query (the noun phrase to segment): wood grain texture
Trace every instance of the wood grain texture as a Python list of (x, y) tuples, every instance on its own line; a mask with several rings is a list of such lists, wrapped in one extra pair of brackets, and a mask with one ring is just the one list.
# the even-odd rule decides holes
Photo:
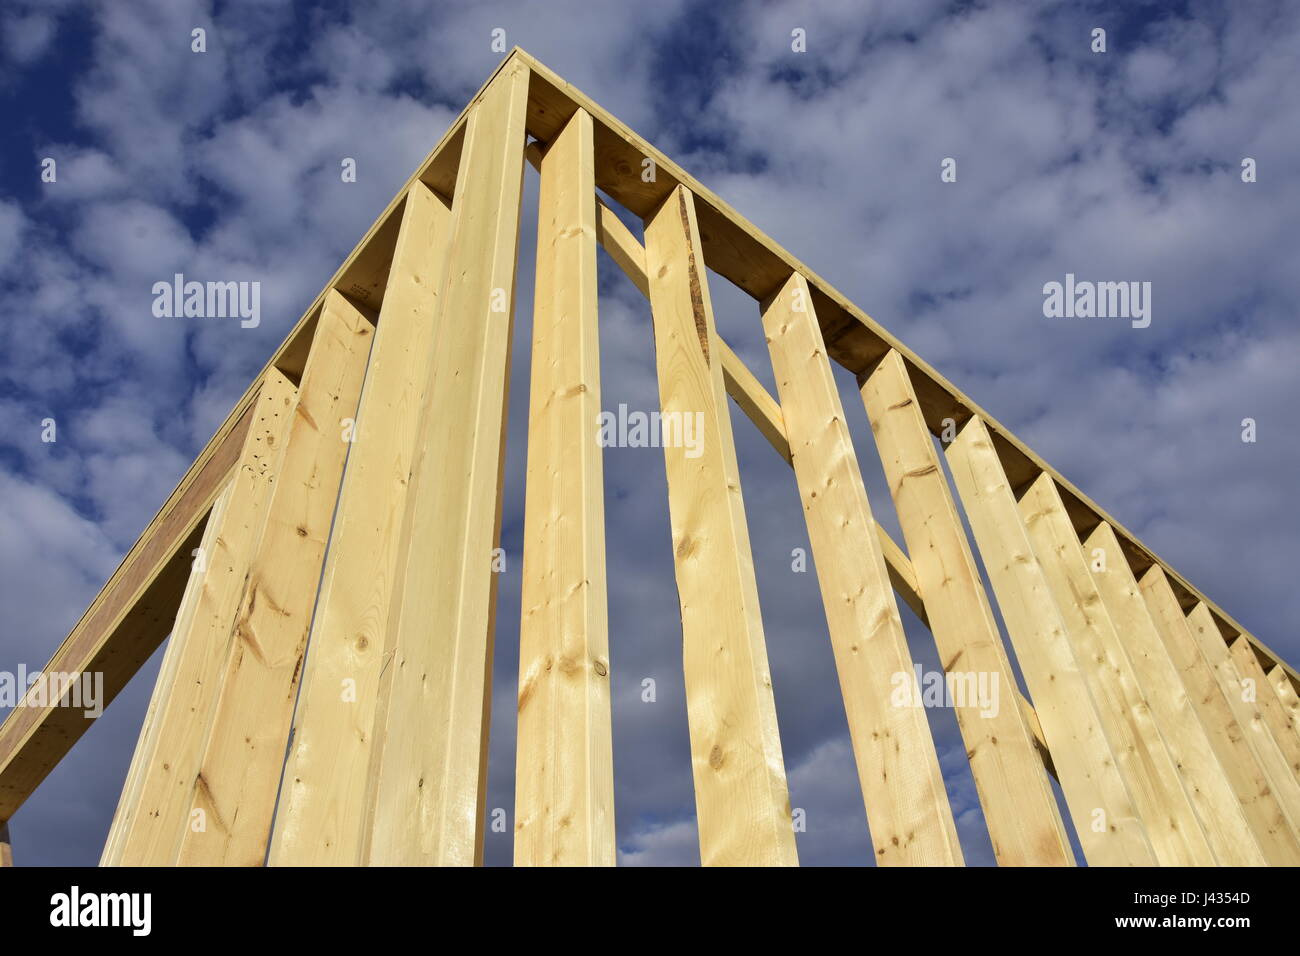
[(374, 865), (470, 865), (481, 862), (496, 590), (493, 553), (499, 542), (505, 434), (523, 160), (527, 67), (517, 64), (500, 72), (470, 116), (454, 202), (445, 283), (439, 298), (432, 359), (420, 419), (419, 442), (402, 536), (402, 581), (386, 644), (391, 658), (382, 688), (371, 774), (374, 786), (366, 821), (369, 837), (365, 858)]
[(1275, 664), (1267, 675), (1291, 724), (1293, 732), (1300, 736), (1300, 697), (1284, 667)]
[(1240, 675), (1233, 661), (1223, 635), (1206, 605), (1199, 603), (1187, 613), (1188, 627), (1201, 652), (1203, 658), (1211, 669), (1237, 723), (1241, 727), (1270, 788), (1276, 794), (1293, 833), (1300, 837), (1300, 785), (1261, 711), (1256, 689), (1243, 686)]
[(1044, 472), (1021, 496), (1019, 507), (1029, 538), (1062, 617), (1078, 668), (1083, 674), (1105, 732), (1158, 861), (1165, 866), (1214, 866), (1215, 860), (1119, 634), (1100, 595), (1052, 477)]
[(200, 770), (203, 746), (217, 700), (232, 640), (235, 618), (253, 556), (261, 536), (292, 419), (296, 389), (281, 373), (271, 370), (263, 383), (228, 501), (216, 529), (214, 547), (203, 555), (202, 586), (191, 617), (178, 621), (172, 637), (180, 645), (172, 687), (158, 722), (157, 737), (134, 811), (128, 811), (129, 824), (121, 850), (120, 865), (172, 865), (189, 820), (189, 795)]
[(1300, 845), (1278, 798), (1270, 786), (1210, 666), (1204, 658), (1162, 568), (1153, 565), (1139, 580), (1140, 589), (1162, 640), (1181, 677), (1191, 703), (1250, 824), (1262, 853), (1271, 865), (1291, 866), (1300, 865)]
[[(719, 336), (716, 340), (721, 357), (725, 390), (787, 464), (792, 464), (781, 408), (726, 341)], [(645, 269), (645, 251), (641, 244), (597, 196), (598, 214), (598, 241), (636, 286), (648, 297), (649, 287)], [(917, 591), (910, 561), (885, 529), (876, 522), (875, 530), (887, 563), (891, 584), (911, 610), (925, 623), (926, 611)], [(534, 143), (526, 153), (535, 164), (540, 163), (540, 152)]]
[[(782, 458), (790, 465), (790, 450), (780, 407), (726, 341), (719, 336), (716, 341), (722, 356), (725, 389)], [(648, 279), (645, 272), (645, 248), (597, 196), (598, 214), (598, 241), (639, 289), (648, 296)], [(927, 613), (919, 592), (910, 560), (886, 530), (876, 521), (875, 529), (888, 569), (890, 581), (894, 589), (921, 622), (928, 626)], [(1055, 773), (1047, 746), (1032, 707), (1016, 688), (1020, 709), (1027, 716), (1039, 755), (1050, 773)], [(535, 165), (540, 164), (541, 150), (531, 143), (525, 153)]]
[[(100, 866), (115, 866), (120, 864), (123, 845), (137, 811), (145, 777), (157, 748), (160, 722), (176, 689), (176, 674), (183, 656), (183, 644), (192, 631), (193, 618), (203, 593), (204, 574), (192, 573), (182, 598), (173, 629), (174, 638), (168, 641), (133, 755), (100, 861)], [(204, 523), (200, 549), (203, 554), (213, 554), (216, 541), (233, 488), (232, 481), (225, 488), (214, 503)]]
[(1115, 752), (1105, 733), (1066, 633), (1066, 625), (1030, 539), (989, 433), (980, 418), (972, 418), (959, 432), (946, 453), (957, 488), (1047, 742), (1081, 846), (1090, 865), (1155, 865), (1156, 857), (1117, 764)]
[(369, 319), (338, 292), (328, 295), (298, 391), (284, 457), (268, 511), (265, 529), (251, 565), (234, 626), (234, 638), (197, 778), (190, 796), (190, 816), (204, 823), (185, 830), (177, 861), (182, 865), (262, 866), (266, 853), (320, 576), (375, 328)]
[(1273, 685), (1265, 674), (1249, 640), (1238, 634), (1229, 645), (1229, 653), (1238, 674), (1243, 683), (1243, 699), (1253, 693), (1258, 712), (1284, 757), (1293, 776), (1300, 775), (1300, 738), (1295, 733), (1288, 714), (1282, 704)]
[(745, 513), (710, 300), (690, 193), (679, 189), (645, 222), (646, 252), (662, 413), (701, 424), (693, 457), (681, 431), (675, 441), (664, 440), (670, 520), (683, 633), (683, 656), (701, 858), (704, 865), (795, 865), (797, 855)]
[[(192, 466), (43, 670), (48, 672), (104, 674), (104, 706), (109, 704), (173, 629), (177, 611), (190, 577), (191, 551), (199, 545), (205, 519), (213, 503), (237, 467), (253, 415), (251, 403), (229, 418)], [(80, 708), (50, 705), (43, 707), (15, 707), (0, 728), (0, 820), (9, 818), (93, 723)]]
[(399, 565), (399, 541), (416, 441), (417, 419), (428, 371), (433, 339), (433, 315), (445, 257), (450, 211), (444, 200), (418, 182), (410, 188), (357, 415), (356, 430), (340, 491), (338, 513), (331, 532), (294, 722), (293, 741), (286, 766), (269, 857), (271, 865), (353, 865), (360, 863), (373, 734), (388, 622)]
[(1093, 581), (1122, 642), (1151, 714), (1161, 733), (1218, 864), (1228, 866), (1259, 866), (1267, 863), (1248, 820), (1194, 708), (1182, 679), (1159, 633), (1113, 530), (1103, 521), (1082, 543)]
[(596, 222), (591, 119), (579, 110), (550, 146), (541, 164), (521, 602), (514, 859), (516, 865), (615, 865), (616, 855), (604, 526), (602, 449), (595, 428), (601, 411), (597, 297)]
[[(875, 523), (806, 284), (797, 274), (763, 308), (763, 319), (831, 640), (877, 864), (882, 865), (961, 865), (963, 860), (927, 718), (920, 697), (907, 642), (874, 529)], [(903, 704), (898, 701), (900, 681), (913, 692)]]
[(11, 838), (7, 821), (0, 821), (0, 868), (13, 867), (14, 863)]
[[(955, 696), (955, 712), (996, 858), (1000, 865), (1027, 866), (1074, 865), (1069, 838), (1029, 725), (1017, 704), (1018, 687), (931, 435), (924, 422), (903, 358), (892, 349), (861, 383), (861, 393), (945, 674), (953, 675), (959, 688), (995, 684), (997, 706), (990, 708), (974, 694)], [(976, 683), (961, 679), (969, 674)]]

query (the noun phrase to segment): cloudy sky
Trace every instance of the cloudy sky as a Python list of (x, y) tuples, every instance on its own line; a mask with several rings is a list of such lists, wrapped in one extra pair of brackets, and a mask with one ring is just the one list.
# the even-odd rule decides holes
[[(1282, 655), (1300, 662), (1297, 516), (1291, 501), (1300, 454), (1289, 428), (1300, 405), (1300, 267), (1294, 245), (1300, 201), (1300, 102), (1295, 93), (1300, 8), (1288, 3), (860, 3), (388, 3), (363, 9), (264, 2), (10, 0), (0, 16), (0, 315), (0, 669), (41, 668), (254, 375), (349, 250), (503, 56), (490, 47), (496, 27), (649, 139), (898, 335)], [(612, 448), (605, 457), (618, 844), (622, 864), (698, 863), (662, 451)], [(792, 802), (807, 813), (798, 848), (803, 863), (870, 864), (869, 839), (815, 579), (791, 570), (790, 550), (808, 545), (792, 474), (737, 411), (735, 428)], [(19, 863), (94, 863), (99, 856), (161, 655), (157, 655), (11, 823)], [(500, 594), (488, 807), (513, 810), (514, 721), (536, 177), (525, 180), (503, 546), (510, 555)], [(648, 310), (639, 293), (602, 258), (603, 406), (654, 409), (658, 399)], [(261, 281), (262, 324), (153, 317), (151, 285), (178, 272), (200, 279)], [(1065, 278), (1151, 282), (1152, 322), (1044, 318), (1042, 285)], [(968, 863), (992, 862), (952, 713), (929, 711)], [(756, 304), (716, 277), (712, 287), (720, 332), (773, 391)], [(839, 381), (876, 515), (899, 537), (861, 403), (847, 374)], [(915, 659), (937, 668), (933, 641), (904, 608)], [(488, 862), (510, 861), (509, 833), (487, 836)], [(943, 158), (957, 159), (957, 182), (939, 181)], [(357, 160), (357, 182), (341, 182), (341, 158)], [(1107, 52), (1091, 52), (1092, 28), (1107, 30)], [(193, 28), (207, 30), (207, 53), (191, 52)], [(1244, 157), (1257, 161), (1258, 182), (1242, 183)], [(43, 158), (56, 159), (57, 182), (41, 182)], [(53, 417), (58, 442), (41, 442), (42, 419)], [(1258, 442), (1240, 440), (1245, 417), (1257, 421)], [(790, 49), (793, 29), (806, 30), (806, 53)], [(645, 677), (656, 679), (657, 701), (641, 701)]]

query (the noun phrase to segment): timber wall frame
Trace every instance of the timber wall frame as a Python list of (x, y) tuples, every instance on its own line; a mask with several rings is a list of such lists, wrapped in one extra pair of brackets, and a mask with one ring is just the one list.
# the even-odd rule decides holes
[[(525, 520), (515, 863), (613, 865), (615, 858), (601, 459), (593, 428), (600, 407), (595, 250), (600, 245), (650, 300), (663, 410), (705, 414), (705, 452), (697, 461), (665, 448), (702, 861), (708, 864), (796, 864), (797, 857), (727, 399), (732, 397), (796, 472), (878, 864), (960, 865), (963, 861), (924, 711), (890, 705), (891, 674), (912, 672), (894, 592), (932, 629), (945, 670), (989, 672), (1013, 689), (1012, 652), (1030, 693), (991, 718), (958, 706), (957, 716), (998, 863), (1065, 866), (1076, 862), (1048, 774), (1056, 777), (1087, 862), (1105, 865), (1300, 865), (1300, 676), (1287, 664), (885, 329), (649, 144), (519, 48), (511, 52), (341, 266), (177, 486), (45, 669), (63, 673), (101, 672), (110, 702), (170, 633), (171, 638), (102, 859), (103, 864), (480, 864), (496, 586), (488, 556), (498, 542), (523, 164), (541, 170), (529, 433)], [(0, 728), (0, 864), (10, 864), (7, 821), (90, 726), (80, 708), (19, 705)], [(905, 538), (906, 553), (873, 519), (827, 358), (855, 373)], [(709, 296), (709, 269), (758, 302), (780, 393), (773, 398), (716, 333)], [(645, 244), (634, 237), (597, 191), (645, 222)], [(1005, 620), (1010, 652), (992, 615), (994, 598)], [(981, 555), (994, 593), (986, 594), (974, 554)]]

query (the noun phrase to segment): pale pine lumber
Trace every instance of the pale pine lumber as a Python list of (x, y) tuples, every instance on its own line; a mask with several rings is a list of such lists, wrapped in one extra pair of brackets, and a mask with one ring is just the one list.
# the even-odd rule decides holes
[(1293, 776), (1300, 774), (1300, 737), (1296, 736), (1287, 713), (1279, 699), (1273, 685), (1265, 674), (1249, 640), (1242, 635), (1237, 635), (1229, 645), (1230, 656), (1243, 683), (1243, 698), (1247, 686), (1244, 682), (1251, 681), (1259, 714), (1285, 758)]
[(1260, 866), (1267, 862), (1249, 822), (1195, 710), (1180, 675), (1157, 628), (1113, 529), (1104, 521), (1084, 540), (1083, 547), (1094, 583), (1123, 644), (1156, 726), (1160, 730), (1218, 864), (1228, 866)]
[(762, 386), (733, 350), (719, 336), (718, 340), (725, 390), (788, 464), (793, 464), (781, 408)]
[(203, 821), (186, 829), (177, 860), (182, 865), (261, 866), (265, 857), (322, 565), (354, 422), (374, 332), (372, 321), (340, 294), (333, 291), (327, 298), (299, 387), (287, 444), (261, 538), (235, 622), (234, 639), (191, 802), (191, 816)]
[(876, 526), (848, 430), (845, 417), (804, 280), (796, 274), (763, 308), (762, 316), (777, 383), (796, 478), (816, 568), (877, 865), (962, 865), (963, 859), (924, 707), (896, 704), (900, 680), (914, 692), (910, 700), (919, 701), (911, 657), (881, 551), (873, 531)]
[[(1067, 833), (1030, 727), (1016, 702), (1020, 693), (931, 435), (924, 422), (902, 357), (892, 349), (859, 386), (945, 674), (965, 673), (996, 682), (999, 707), (987, 714), (978, 700), (956, 700), (955, 712), (998, 865), (1028, 866), (1072, 865), (1074, 861)], [(783, 404), (799, 398), (793, 392)], [(807, 297), (806, 286), (800, 286), (800, 295)]]
[(1271, 865), (1300, 866), (1300, 846), (1278, 797), (1272, 789), (1219, 685), (1212, 669), (1203, 656), (1163, 569), (1153, 564), (1139, 580), (1139, 586), (1157, 629), (1182, 679), (1189, 698), (1242, 807), (1262, 852)]
[[(789, 444), (780, 407), (725, 340), (718, 336), (717, 341), (722, 357), (724, 382), (727, 391), (785, 462), (791, 463)], [(645, 252), (640, 243), (616, 215), (597, 196), (598, 214), (598, 241), (639, 289), (648, 296), (648, 279), (645, 272)], [(890, 581), (894, 589), (922, 623), (928, 624), (925, 607), (919, 593), (911, 563), (907, 556), (886, 530), (876, 521), (875, 530), (887, 564)], [(1049, 772), (1055, 774), (1048, 749), (1032, 707), (1016, 687), (1021, 710), (1027, 714), (1038, 750)], [(531, 143), (526, 154), (536, 166), (540, 161), (541, 151)]]
[[(930, 430), (940, 436), (948, 419), (959, 425), (971, 416), (981, 418), (1001, 442), (1010, 485), (1017, 489), (1045, 470), (1064, 488), (1076, 526), (1092, 528), (1099, 519), (1111, 523), (1127, 548), (1166, 569), (1183, 589), (1205, 601), (1217, 617), (1239, 632), (1246, 630), (1175, 572), (1128, 531), (965, 394), (854, 303), (641, 136), (522, 49), (513, 52), (532, 68), (528, 133), (547, 142), (575, 109), (582, 108), (593, 116), (597, 145), (596, 186), (637, 216), (649, 216), (679, 185), (694, 194), (703, 238), (699, 252), (703, 264), (761, 302), (782, 286), (792, 273), (803, 274), (813, 294), (829, 357), (858, 374), (893, 347), (915, 369), (914, 387)], [(1282, 660), (1251, 635), (1253, 643), (1269, 660)], [(655, 177), (641, 176), (645, 158), (654, 160)], [(1300, 679), (1289, 665), (1285, 665), (1295, 679)]]
[(613, 866), (616, 855), (604, 526), (602, 450), (593, 428), (601, 411), (597, 297), (596, 228), (591, 117), (579, 109), (550, 146), (541, 164), (534, 308), (521, 606), (514, 849), (515, 865)]
[(1300, 736), (1300, 698), (1285, 669), (1280, 665), (1274, 665), (1268, 672), (1268, 678), (1283, 707), (1293, 731)]
[[(110, 703), (167, 636), (189, 578), (189, 550), (198, 545), (201, 529), (197, 528), (232, 472), (242, 446), (257, 392), (265, 374), (274, 368), (293, 379), (301, 372), (316, 320), (329, 290), (340, 290), (371, 308), (379, 306), (391, 258), (392, 242), (407, 195), (418, 183), (449, 196), (454, 187), (466, 115), (482, 93), (481, 88), (336, 270), (221, 425), (44, 670), (68, 673), (103, 673), (105, 704)], [(0, 817), (10, 817), (91, 725), (78, 709), (56, 706), (14, 709), (0, 728)], [(518, 61), (514, 53), (506, 57), (484, 84), (484, 89), (507, 62)]]
[[(780, 407), (730, 346), (719, 336), (716, 340), (721, 355), (724, 383), (727, 392), (787, 464), (791, 463), (790, 450)], [(617, 216), (597, 196), (598, 214), (598, 242), (644, 295), (649, 296), (644, 248)], [(885, 529), (877, 521), (875, 529), (887, 563), (891, 584), (920, 620), (925, 623), (925, 609), (916, 589), (914, 577), (907, 557)], [(527, 154), (534, 163), (540, 162), (540, 153), (535, 144), (530, 144)]]
[(967, 516), (1048, 745), (1081, 847), (1090, 865), (1155, 865), (1155, 855), (1119, 769), (1113, 747), (1103, 732), (1097, 712), (1066, 635), (1066, 626), (1020, 515), (1017, 503), (983, 420), (973, 417), (962, 428), (946, 451), (954, 482)]
[(1043, 472), (1021, 496), (1019, 507), (1029, 538), (1064, 621), (1077, 666), (1083, 674), (1120, 769), (1159, 863), (1168, 866), (1213, 866), (1216, 861), (1158, 727), (1119, 634), (1102, 599), (1052, 476)]
[[(684, 184), (700, 197), (700, 218), (707, 222), (701, 249), (710, 267), (760, 300), (796, 270), (807, 276), (818, 305), (829, 356), (856, 373), (895, 347), (920, 371), (915, 386), (929, 427), (937, 434), (946, 420), (959, 422), (971, 415), (989, 417), (982, 409), (837, 291), (638, 136), (522, 50), (515, 49), (500, 63), (498, 73), (511, 64), (531, 66), (527, 131), (544, 140), (551, 138), (578, 107), (593, 114), (597, 144), (597, 185), (638, 215), (648, 215), (677, 184)], [(45, 670), (75, 673), (104, 672), (106, 697), (110, 702), (161, 641), (185, 586), (187, 562), (177, 558), (199, 536), (191, 533), (206, 512), (243, 438), (233, 434), (246, 425), (257, 382), (242, 398)], [(326, 290), (338, 289), (373, 307), (382, 297), (398, 215), (409, 191), (420, 181), (448, 195), (454, 189), (468, 106), (368, 231), (267, 363), (293, 377), (300, 369)], [(0, 728), (0, 814), (12, 814), (90, 724), (73, 709), (52, 706), (41, 709), (16, 708)], [(1126, 551), (1143, 567), (1148, 559), (1160, 565), (1182, 592), (1204, 601), (1218, 620), (1241, 633), (1242, 627), (998, 423), (988, 420), (1007, 450), (1007, 466), (1017, 487), (1044, 469), (1063, 487), (1075, 527), (1092, 528), (1099, 519), (1113, 523)], [(1300, 676), (1253, 635), (1246, 635), (1269, 668), (1279, 665), (1294, 683)], [(635, 173), (643, 157), (655, 158), (658, 175), (648, 183)]]
[[(202, 573), (191, 573), (177, 613), (172, 638), (168, 641), (133, 755), (100, 861), (101, 866), (119, 866), (126, 835), (139, 808), (140, 793), (158, 743), (160, 719), (176, 689), (176, 675), (183, 653), (183, 646), (192, 629), (193, 618), (202, 596), (205, 577)], [(214, 503), (204, 525), (203, 536), (199, 546), (201, 555), (213, 554), (217, 535), (234, 486), (230, 482)]]
[(528, 70), (521, 62), (502, 70), (470, 114), (453, 209), (444, 288), (439, 295), (432, 360), (420, 415), (419, 444), (403, 530), (402, 580), (386, 643), (391, 658), (381, 692), (372, 769), (374, 788), (365, 824), (371, 828), (365, 850), (368, 863), (386, 865), (471, 865), (482, 862), (496, 585), (493, 553), (499, 543), (516, 258), (521, 195)]
[(372, 739), (389, 614), (399, 563), (399, 541), (416, 441), (416, 425), (432, 348), (435, 300), (445, 258), (450, 212), (445, 200), (418, 182), (409, 189), (356, 419), (356, 429), (339, 495), (338, 512), (330, 536), (274, 827), (268, 862), (272, 865), (355, 865), (361, 861)]
[(171, 690), (161, 711), (157, 735), (135, 807), (126, 809), (129, 825), (122, 843), (120, 865), (172, 865), (189, 820), (189, 793), (199, 773), (202, 749), (218, 695), (232, 638), (233, 625), (255, 548), (261, 535), (292, 418), (296, 389), (279, 371), (270, 370), (263, 382), (226, 506), (215, 529), (214, 548), (205, 554), (200, 594), (187, 625), (181, 620), (171, 636), (181, 646)]
[[(190, 576), (192, 550), (199, 546), (205, 518), (238, 465), (254, 410), (251, 402), (237, 409), (205, 448), (43, 670), (52, 673), (103, 674), (104, 706), (109, 704), (169, 634)], [(49, 702), (44, 706), (25, 706), (13, 708), (0, 728), (0, 820), (9, 818), (94, 722), (82, 709)]]
[(0, 821), (0, 868), (14, 867), (11, 837), (7, 821)]
[(1300, 837), (1300, 785), (1262, 713), (1257, 696), (1252, 700), (1243, 685), (1222, 633), (1207, 607), (1201, 601), (1187, 613), (1188, 627), (1204, 658), (1213, 672), (1221, 690), (1238, 724), (1242, 729), (1271, 790), (1276, 794), (1294, 834)]
[(689, 459), (683, 443), (664, 443), (674, 560), (683, 633), (683, 656), (701, 858), (704, 865), (796, 865), (797, 854), (746, 520), (706, 275), (699, 253), (699, 236), (690, 193), (679, 189), (645, 222), (646, 250), (661, 406), (665, 415), (701, 415), (703, 424), (698, 457)]

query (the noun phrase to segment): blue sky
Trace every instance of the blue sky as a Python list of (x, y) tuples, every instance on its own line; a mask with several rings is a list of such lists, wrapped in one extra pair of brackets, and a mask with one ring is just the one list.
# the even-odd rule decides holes
[[(1300, 201), (1300, 102), (1294, 97), (1300, 14), (1292, 3), (982, 3), (386, 3), (381, 8), (247, 2), (14, 0), (0, 13), (0, 95), (7, 126), (0, 159), (0, 559), (0, 668), (41, 667), (229, 409), (347, 252), (502, 57), (489, 46), (496, 27), (669, 154), (911, 346), (1282, 655), (1300, 661), (1297, 516), (1291, 501), (1300, 454), (1288, 429), (1300, 404), (1296, 224)], [(610, 449), (606, 457), (610, 623), (619, 847), (626, 864), (698, 863), (664, 473), (658, 449)], [(869, 863), (869, 841), (815, 580), (790, 571), (790, 549), (808, 545), (791, 472), (739, 414), (734, 422), (792, 802), (808, 815), (798, 846), (804, 863)], [(98, 857), (157, 667), (156, 657), (12, 822), (20, 862), (93, 863)], [(515, 347), (503, 544), (511, 558), (501, 583), (488, 806), (511, 810), (528, 349)], [(658, 403), (648, 311), (639, 293), (602, 259), (603, 406), (651, 409)], [(154, 318), (150, 287), (172, 275), (262, 282), (262, 324)], [(1065, 277), (1152, 282), (1153, 323), (1044, 318), (1042, 285)], [(968, 863), (992, 862), (954, 719), (942, 710), (930, 715)], [(712, 288), (721, 333), (774, 391), (755, 303), (717, 279)], [(899, 538), (860, 400), (848, 375), (840, 383), (874, 510)], [(529, 342), (537, 182), (526, 176), (515, 343)], [(915, 659), (935, 668), (933, 642), (904, 609)], [(488, 862), (509, 862), (509, 834), (488, 834)], [(958, 159), (958, 182), (940, 183), (942, 158)], [(340, 182), (341, 158), (357, 159), (357, 183)], [(1258, 183), (1241, 182), (1242, 157), (1258, 161)], [(207, 29), (208, 52), (190, 52), (192, 28)], [(1092, 28), (1107, 29), (1107, 53), (1090, 52)], [(57, 183), (40, 182), (42, 158), (57, 160)], [(1239, 440), (1244, 417), (1259, 423), (1256, 444)], [(641, 702), (642, 678), (656, 678), (658, 702)], [(58, 442), (40, 442), (44, 418), (57, 419)], [(807, 53), (791, 52), (792, 29), (806, 30)]]

